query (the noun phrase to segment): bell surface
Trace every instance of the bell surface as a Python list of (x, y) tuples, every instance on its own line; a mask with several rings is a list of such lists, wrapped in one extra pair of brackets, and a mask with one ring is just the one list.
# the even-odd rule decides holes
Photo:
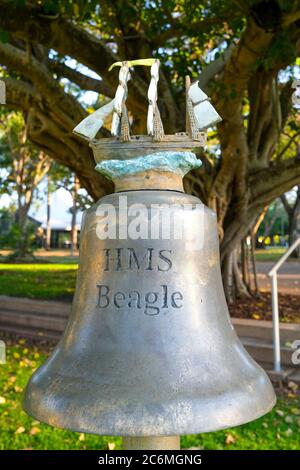
[[(80, 263), (71, 314), (64, 335), (48, 360), (35, 372), (26, 389), (23, 408), (32, 416), (53, 426), (102, 435), (139, 436), (165, 436), (213, 431), (246, 423), (267, 413), (276, 404), (274, 390), (265, 372), (249, 355), (240, 342), (230, 321), (221, 278), (216, 215), (195, 197), (174, 191), (149, 191), (123, 192), (106, 196), (85, 212), (81, 230)], [(177, 239), (147, 238), (141, 239), (99, 239), (97, 232), (103, 220), (98, 214), (104, 204), (119, 207), (119, 197), (126, 197), (128, 206), (134, 203), (144, 204), (149, 210), (152, 204), (173, 206), (175, 226), (182, 220), (188, 221), (188, 233)], [(117, 209), (116, 232), (129, 224)], [(166, 213), (162, 205), (158, 212), (164, 220)]]

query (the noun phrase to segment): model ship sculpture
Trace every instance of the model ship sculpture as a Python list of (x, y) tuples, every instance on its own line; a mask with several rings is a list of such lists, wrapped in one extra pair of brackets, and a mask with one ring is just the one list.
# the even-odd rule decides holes
[[(197, 81), (191, 84), (189, 77), (186, 77), (186, 131), (169, 135), (165, 134), (157, 103), (159, 72), (160, 63), (158, 59), (141, 59), (132, 61), (116, 62), (111, 66), (110, 70), (116, 66), (120, 66), (119, 82), (114, 99), (87, 117), (76, 126), (73, 132), (81, 137), (88, 140), (93, 150), (96, 162), (115, 159), (130, 159), (142, 154), (147, 155), (157, 151), (188, 151), (195, 147), (205, 146), (206, 140), (206, 129), (222, 119), (211, 104), (208, 97), (200, 88)], [(127, 84), (131, 77), (130, 68), (137, 65), (151, 66), (151, 78), (148, 90), (147, 135), (131, 135), (130, 126), (126, 104), (128, 93)], [(97, 139), (96, 135), (110, 115), (112, 115), (111, 130), (111, 137)]]

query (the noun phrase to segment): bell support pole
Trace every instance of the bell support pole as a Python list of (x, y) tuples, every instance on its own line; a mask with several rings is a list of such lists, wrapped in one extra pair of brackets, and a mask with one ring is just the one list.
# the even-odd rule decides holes
[(123, 446), (122, 446), (124, 450), (180, 450), (180, 436), (159, 436), (157, 437), (123, 437)]

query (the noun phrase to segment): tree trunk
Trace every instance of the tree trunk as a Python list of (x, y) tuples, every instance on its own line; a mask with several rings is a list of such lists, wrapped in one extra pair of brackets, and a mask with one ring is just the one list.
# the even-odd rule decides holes
[[(288, 230), (288, 242), (290, 247), (294, 242), (300, 235), (300, 185), (298, 185), (297, 190), (296, 198), (293, 204), (290, 204), (284, 194), (281, 196), (281, 200), (284, 207), (287, 213), (289, 225)], [(299, 247), (290, 255), (293, 257), (300, 258), (300, 251)]]
[(48, 175), (47, 184), (47, 211), (46, 230), (45, 250), (49, 251), (51, 247), (51, 209), (52, 199), (51, 184), (51, 180), (49, 176)]
[(79, 188), (79, 180), (76, 175), (74, 178), (74, 186), (72, 192), (73, 205), (72, 208), (71, 229), (71, 256), (75, 256), (77, 248), (78, 242), (78, 234), (76, 222), (77, 216), (77, 196)]
[(18, 222), (19, 230), (20, 236), (19, 234), (18, 249), (18, 258), (22, 259), (26, 256), (28, 248), (27, 243), (27, 236), (26, 232), (27, 220), (28, 211), (25, 206), (19, 206), (18, 211)]

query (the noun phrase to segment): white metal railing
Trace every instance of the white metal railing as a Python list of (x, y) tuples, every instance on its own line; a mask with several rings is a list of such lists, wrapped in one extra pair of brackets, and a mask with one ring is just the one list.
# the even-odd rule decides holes
[(282, 265), (290, 255), (300, 243), (300, 237), (295, 240), (295, 241), (289, 248), (275, 264), (269, 272), (268, 274), (272, 279), (272, 310), (273, 332), (273, 344), (274, 366), (274, 371), (279, 372), (281, 371), (280, 342), (280, 329), (279, 316), (278, 299), (277, 276), (277, 272)]

